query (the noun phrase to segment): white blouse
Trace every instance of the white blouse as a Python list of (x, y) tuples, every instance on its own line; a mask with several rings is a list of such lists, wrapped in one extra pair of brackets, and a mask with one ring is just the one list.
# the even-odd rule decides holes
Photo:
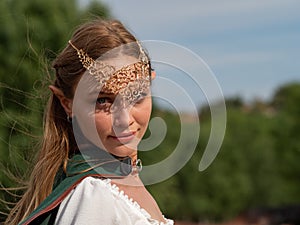
[(173, 225), (174, 221), (166, 219), (166, 223), (160, 222), (151, 218), (150, 214), (145, 210), (139, 206), (139, 204), (131, 199), (121, 191), (119, 189), (115, 184), (111, 184), (111, 179), (102, 179), (91, 177), (87, 177), (63, 200), (60, 206), (55, 222), (56, 225), (124, 225)]

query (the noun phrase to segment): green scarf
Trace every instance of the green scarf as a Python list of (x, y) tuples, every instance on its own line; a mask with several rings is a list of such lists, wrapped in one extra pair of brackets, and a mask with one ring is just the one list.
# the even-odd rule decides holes
[(84, 154), (76, 154), (69, 160), (65, 174), (62, 169), (58, 171), (55, 180), (52, 193), (25, 219), (18, 225), (49, 225), (54, 224), (57, 212), (60, 204), (69, 193), (85, 178), (89, 176), (95, 177), (108, 178), (122, 178), (128, 175), (131, 171), (131, 162), (130, 158), (126, 158), (122, 160), (118, 160), (107, 153), (98, 149), (97, 151), (95, 150), (84, 151)]

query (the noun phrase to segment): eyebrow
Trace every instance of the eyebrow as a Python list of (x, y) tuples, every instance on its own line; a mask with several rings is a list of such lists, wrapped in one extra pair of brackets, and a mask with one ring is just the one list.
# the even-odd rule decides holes
[(99, 95), (112, 96), (116, 95), (113, 93), (109, 93), (100, 91), (98, 94)]
[(94, 95), (114, 95), (114, 93), (109, 93), (97, 90), (91, 90), (89, 93), (89, 94)]

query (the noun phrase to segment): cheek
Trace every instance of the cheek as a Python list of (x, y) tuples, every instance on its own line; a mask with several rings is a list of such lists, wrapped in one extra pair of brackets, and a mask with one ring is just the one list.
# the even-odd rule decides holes
[(81, 105), (82, 109), (73, 110), (77, 113), (74, 113), (74, 115), (79, 126), (80, 131), (74, 131), (74, 133), (82, 134), (87, 138), (90, 140), (94, 140), (98, 138), (97, 137), (95, 134), (96, 128), (94, 121), (94, 116), (86, 105)]
[(100, 112), (95, 114), (95, 122), (98, 134), (99, 134), (99, 136), (105, 135), (107, 133), (111, 131), (112, 125), (111, 116), (105, 113), (102, 113)]
[(142, 104), (137, 108), (137, 112), (135, 118), (137, 122), (138, 123), (144, 128), (142, 129), (146, 129), (148, 125), (151, 113), (152, 107), (151, 97)]

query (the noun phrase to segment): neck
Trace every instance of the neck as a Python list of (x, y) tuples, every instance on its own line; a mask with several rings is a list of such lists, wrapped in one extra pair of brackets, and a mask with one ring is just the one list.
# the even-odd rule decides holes
[(128, 156), (131, 158), (133, 164), (134, 166), (138, 158), (137, 153), (137, 151), (136, 151), (132, 154)]

